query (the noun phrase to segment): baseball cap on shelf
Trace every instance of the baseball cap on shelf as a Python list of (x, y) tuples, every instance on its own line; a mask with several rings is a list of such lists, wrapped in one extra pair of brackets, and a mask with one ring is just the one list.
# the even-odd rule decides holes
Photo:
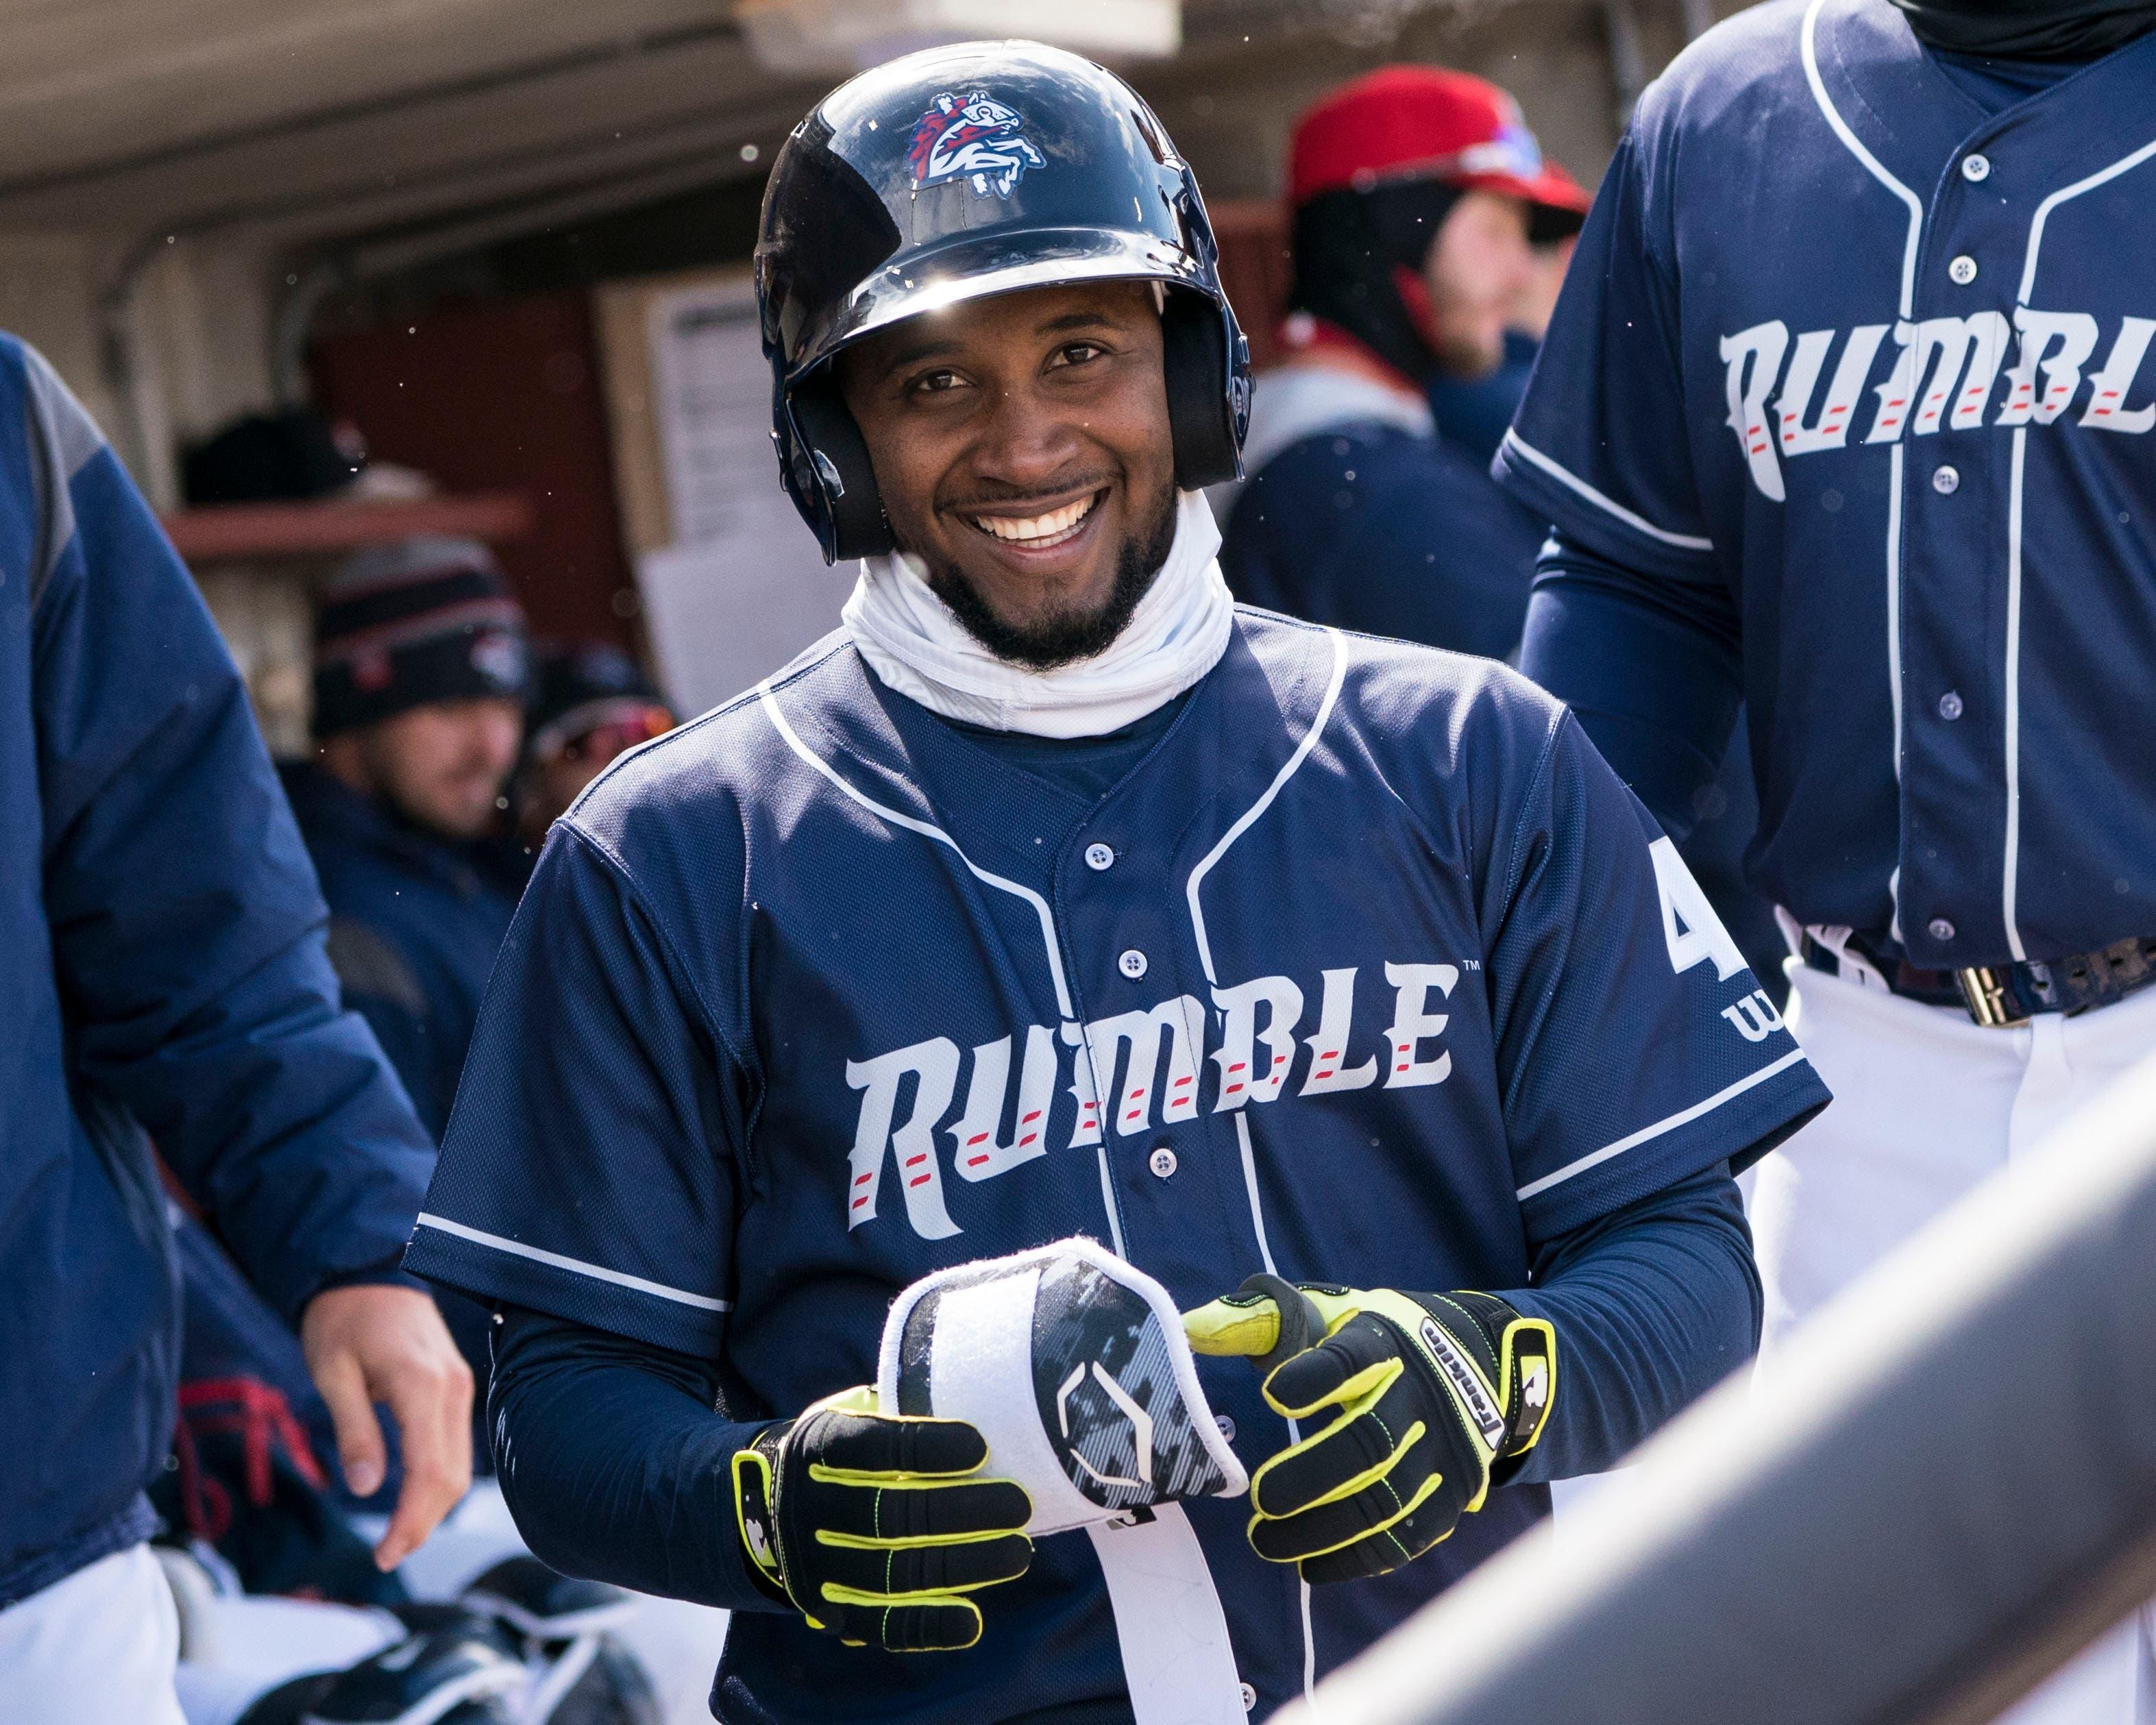
[(419, 536), (359, 552), (343, 566), (320, 596), (315, 638), (314, 731), (318, 738), (373, 723), (413, 706), (442, 701), (525, 697), (530, 678), (526, 623), (490, 553), (476, 541)]
[(1288, 167), (1288, 199), (1298, 206), (1330, 190), (1367, 191), (1401, 181), (1434, 180), (1458, 189), (1484, 189), (1519, 197), (1532, 207), (1533, 239), (1541, 243), (1576, 233), (1591, 199), (1569, 174), (1545, 159), (1514, 98), (1499, 87), (1469, 74), (1437, 67), (1395, 64), (1342, 85), (1305, 110), (1293, 126)]

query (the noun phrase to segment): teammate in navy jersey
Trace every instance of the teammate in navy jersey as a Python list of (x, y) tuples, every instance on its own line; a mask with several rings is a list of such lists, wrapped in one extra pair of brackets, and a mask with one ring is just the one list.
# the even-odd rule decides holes
[[(1559, 526), (1532, 605), (1522, 667), (1571, 705), (1607, 757), (1677, 836), (1744, 700), (1762, 809), (1749, 877), (1776, 900), (1792, 947), (1795, 1022), (1841, 1106), (1761, 1168), (1753, 1209), (1768, 1292), (1765, 1356), (1809, 1312), (2156, 1043), (2156, 768), (2145, 721), (2156, 643), (2156, 329), (2147, 285), (2156, 266), (2156, 4), (2100, 0), (2007, 7), (1957, 0), (1774, 0), (1730, 20), (1686, 51), (1643, 100), (1600, 192), (1498, 474)], [(2030, 1703), (2032, 1718), (2133, 1718), (2149, 1650), (2120, 1633)]]
[[(1235, 473), (1247, 367), (1194, 180), (1143, 103), (1098, 67), (1056, 50), (998, 43), (929, 51), (861, 75), (818, 105), (775, 163), (757, 260), (783, 480), (830, 557), (864, 559), (843, 629), (742, 697), (624, 757), (555, 826), (500, 960), (410, 1265), (502, 1307), (490, 1409), (503, 1490), (533, 1548), (557, 1567), (736, 1609), (713, 1699), (726, 1720), (1237, 1721), (1277, 1708), (1543, 1513), (1549, 1478), (1603, 1467), (1753, 1350), (1757, 1288), (1731, 1174), (1823, 1105), (1826, 1094), (1674, 853), (1558, 706), (1502, 666), (1235, 608), (1200, 487)], [(864, 1391), (893, 1295), (925, 1275), (1082, 1233), (1163, 1283), (1208, 1354), (1288, 1354), (1265, 1378), (1234, 1357), (1202, 1360), (1204, 1391), (1258, 1481), (1250, 1502), (1204, 1499), (1028, 1544), (1024, 1494), (986, 1477), (977, 1429), (879, 1407)]]

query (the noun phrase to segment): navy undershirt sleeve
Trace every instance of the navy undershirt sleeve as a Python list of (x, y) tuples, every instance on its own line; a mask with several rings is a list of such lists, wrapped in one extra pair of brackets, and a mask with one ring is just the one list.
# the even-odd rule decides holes
[[(498, 1326), (490, 1409), (500, 1480), (520, 1530), (536, 1553), (556, 1569), (655, 1594), (735, 1609), (772, 1608), (748, 1576), (733, 1520), (729, 1459), (755, 1432), (719, 1414), (716, 1372), (704, 1360), (513, 1307)], [(1558, 1337), (1558, 1399), (1548, 1432), (1514, 1480), (1532, 1483), (1604, 1470), (1754, 1353), (1761, 1318), (1760, 1291), (1737, 1188), (1723, 1163), (1544, 1244), (1536, 1257), (1534, 1289), (1505, 1296), (1524, 1313), (1548, 1319)]]
[(1695, 1399), (1751, 1360), (1757, 1350), (1763, 1314), (1761, 1289), (1739, 1191), (1725, 1163), (1543, 1244), (1536, 1257), (1533, 1289), (1503, 1295), (1522, 1313), (1550, 1321), (1558, 1337), (1557, 1398), (1544, 1435), (1510, 1483), (1539, 1483), (1606, 1471)]
[(1734, 598), (1721, 583), (1681, 583), (1630, 570), (1560, 532), (1553, 535), (1539, 559), (1522, 650), (1522, 671), (1569, 706), (1593, 743), (1674, 839), (1681, 844), (1698, 817), (1698, 798), (1715, 783), (1743, 696), (1738, 614)]
[(732, 1423), (719, 1412), (717, 1373), (707, 1361), (524, 1308), (506, 1307), (495, 1328), (489, 1421), (500, 1484), (520, 1532), (534, 1553), (557, 1571), (726, 1609), (773, 1609), (773, 1601), (751, 1580), (735, 1524), (730, 1472), (732, 1455), (752, 1440), (758, 1425)]

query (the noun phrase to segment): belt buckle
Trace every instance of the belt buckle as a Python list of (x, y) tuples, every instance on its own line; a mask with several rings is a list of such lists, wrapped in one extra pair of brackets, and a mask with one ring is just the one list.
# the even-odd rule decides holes
[(2018, 1010), (2018, 1004), (2010, 988), (2011, 970), (2003, 967), (1971, 967), (1957, 969), (1953, 973), (1968, 1011), (1974, 1024), (1985, 1028), (2014, 1028), (2029, 1024), (2029, 1015)]

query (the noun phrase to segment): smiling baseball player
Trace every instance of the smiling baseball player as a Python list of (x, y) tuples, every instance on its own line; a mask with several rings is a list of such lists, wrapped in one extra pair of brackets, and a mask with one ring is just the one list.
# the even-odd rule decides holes
[[(1545, 1512), (1548, 1478), (1603, 1467), (1753, 1349), (1757, 1289), (1731, 1174), (1822, 1105), (1826, 1095), (1666, 841), (1558, 706), (1500, 666), (1235, 608), (1199, 488), (1236, 472), (1247, 367), (1194, 180), (1145, 105), (1114, 77), (1065, 53), (1000, 43), (931, 51), (861, 75), (819, 105), (774, 165), (757, 260), (783, 479), (829, 557), (864, 559), (843, 629), (747, 694), (619, 762), (553, 830), (492, 984), (412, 1265), (503, 1307), (491, 1413), (504, 1491), (533, 1548), (556, 1566), (737, 1610), (713, 1700), (726, 1720), (1209, 1721), (1270, 1713)], [(906, 1400), (915, 1328), (1021, 1276), (1027, 1250), (1086, 1235), (1189, 1310), (1203, 1397), (1252, 1476), (1248, 1502), (1198, 1496), (1049, 1536), (978, 1424)], [(879, 1343), (895, 1295), (941, 1271), (952, 1291), (902, 1302), (895, 1394), (878, 1399)], [(1028, 1393), (997, 1419), (994, 1445), (1049, 1417)], [(1154, 1452), (1123, 1378), (1138, 1479)], [(1042, 1402), (1106, 1378), (1084, 1360)]]

